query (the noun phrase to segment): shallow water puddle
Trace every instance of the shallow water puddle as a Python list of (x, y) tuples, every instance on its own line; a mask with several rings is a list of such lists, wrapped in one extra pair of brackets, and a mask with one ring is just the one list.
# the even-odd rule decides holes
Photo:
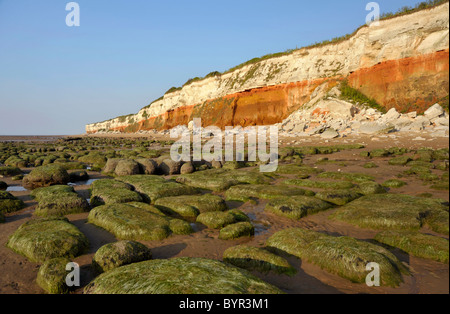
[(21, 192), (28, 191), (27, 189), (22, 186), (8, 186), (6, 191), (9, 192)]
[(94, 182), (100, 179), (88, 179), (90, 180), (83, 181), (73, 182), (69, 182), (68, 185), (71, 186), (77, 186), (86, 185), (90, 185)]

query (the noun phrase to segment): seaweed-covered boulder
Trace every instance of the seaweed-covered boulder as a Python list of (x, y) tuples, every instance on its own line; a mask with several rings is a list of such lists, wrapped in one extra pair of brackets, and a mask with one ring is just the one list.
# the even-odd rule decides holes
[(8, 186), (5, 182), (1, 181), (0, 182), (0, 191), (6, 191), (8, 187)]
[(289, 179), (284, 181), (283, 180), (282, 184), (287, 185), (293, 185), (303, 187), (315, 188), (329, 190), (335, 190), (350, 189), (356, 186), (352, 183), (347, 181), (315, 181), (307, 179)]
[(265, 199), (271, 199), (283, 196), (314, 195), (314, 192), (304, 190), (300, 188), (289, 186), (265, 185), (252, 185), (249, 184), (245, 185), (239, 185), (233, 186), (228, 189), (225, 194), (227, 200), (240, 201), (244, 202), (248, 201), (252, 198)]
[(20, 226), (10, 237), (6, 245), (16, 252), (23, 255), (34, 262), (43, 262), (50, 259), (61, 257), (73, 258), (80, 255), (88, 249), (89, 243), (85, 235), (81, 232), (65, 218), (42, 218), (29, 221)]
[(94, 268), (99, 274), (121, 266), (148, 260), (152, 258), (151, 250), (141, 243), (134, 241), (120, 241), (113, 243), (107, 244), (101, 247), (95, 254), (93, 258), (92, 264)]
[(91, 186), (91, 205), (94, 207), (113, 204), (133, 202), (142, 202), (143, 200), (142, 196), (138, 192), (132, 191), (133, 187), (130, 185), (116, 180), (106, 179), (101, 179), (93, 182)]
[(117, 158), (108, 158), (108, 159), (102, 171), (105, 174), (110, 174), (110, 175), (114, 173), (118, 163), (123, 159)]
[(25, 207), (25, 205), (23, 201), (17, 198), (8, 192), (4, 191), (0, 191), (0, 213), (4, 214), (7, 213), (11, 213), (19, 210)]
[(388, 163), (391, 165), (396, 165), (403, 166), (407, 164), (409, 162), (413, 160), (410, 157), (406, 156), (397, 156), (399, 157), (395, 157), (391, 159), (390, 159)]
[(82, 213), (90, 210), (90, 206), (86, 199), (77, 194), (72, 187), (65, 185), (57, 185), (54, 186), (39, 188), (32, 191), (31, 196), (35, 198), (38, 202), (35, 212), (36, 215), (44, 217), (49, 216), (64, 216), (69, 214)]
[(107, 159), (103, 153), (94, 151), (87, 154), (78, 158), (78, 161), (88, 164), (96, 168), (102, 168), (106, 165)]
[(178, 174), (180, 173), (180, 169), (182, 165), (181, 162), (177, 162), (170, 159), (164, 159), (158, 168), (161, 173), (165, 175), (169, 175)]
[(190, 223), (184, 220), (180, 219), (171, 219), (169, 223), (169, 227), (171, 231), (175, 234), (180, 235), (188, 235), (194, 232), (194, 231)]
[(63, 185), (67, 184), (70, 180), (69, 174), (67, 172), (63, 167), (57, 164), (51, 164), (49, 165), (43, 166), (33, 169), (28, 175), (24, 177), (23, 182), (23, 186), (29, 189), (35, 189), (41, 187), (45, 187), (55, 185)]
[(362, 196), (363, 195), (353, 190), (334, 190), (332, 191), (323, 191), (316, 193), (315, 197), (324, 201), (337, 205), (344, 205)]
[(127, 240), (161, 240), (166, 238), (171, 234), (170, 223), (170, 218), (159, 215), (141, 208), (126, 204), (115, 204), (113, 205), (105, 205), (94, 208), (90, 213), (88, 217), (88, 222), (98, 226), (106, 230), (115, 235), (118, 239)]
[(207, 212), (200, 214), (197, 218), (197, 222), (198, 222), (212, 229), (220, 229), (228, 225), (232, 224), (236, 222), (236, 219), (234, 215), (228, 212)]
[(146, 202), (155, 203), (157, 199), (165, 197), (177, 196), (184, 195), (191, 195), (198, 194), (198, 190), (192, 187), (188, 186), (169, 180), (167, 180), (162, 177), (151, 175), (139, 175), (135, 176), (128, 176), (117, 178), (121, 181), (129, 184), (133, 186), (137, 192), (141, 193), (144, 197)]
[(402, 274), (408, 274), (408, 272), (400, 261), (390, 252), (382, 247), (366, 242), (347, 237), (335, 237), (304, 229), (296, 228), (279, 231), (271, 236), (266, 242), (266, 246), (297, 257), (317, 265), (328, 272), (336, 274), (353, 282), (364, 283), (369, 272), (365, 268), (370, 263), (376, 263), (380, 264), (381, 282), (382, 286), (397, 286), (403, 282)]
[(250, 218), (242, 211), (236, 208), (231, 210), (230, 210), (226, 213), (233, 215), (236, 222), (250, 222)]
[(70, 181), (71, 182), (76, 182), (85, 181), (89, 180), (89, 176), (87, 172), (83, 170), (84, 171), (76, 171), (69, 173)]
[(66, 282), (66, 278), (69, 273), (66, 269), (67, 264), (72, 262), (67, 258), (63, 257), (59, 258), (51, 259), (45, 262), (39, 269), (36, 281), (39, 286), (49, 294), (63, 294), (68, 293), (71, 289), (67, 286)]
[(314, 174), (318, 174), (322, 172), (323, 172), (323, 170), (301, 164), (285, 164), (283, 165), (278, 165), (278, 167), (276, 171), (277, 174), (295, 174), (299, 177), (302, 178), (306, 178)]
[(358, 173), (335, 172), (334, 172), (323, 172), (318, 175), (318, 178), (332, 179), (337, 180), (343, 180), (352, 182), (357, 183), (359, 183), (367, 181), (374, 181), (374, 177), (370, 175)]
[(102, 274), (90, 283), (85, 289), (85, 293), (90, 294), (277, 294), (282, 293), (279, 289), (257, 278), (246, 271), (215, 260), (183, 257), (171, 259), (146, 261), (117, 268)]
[(314, 214), (328, 209), (332, 206), (331, 204), (321, 200), (314, 197), (306, 196), (292, 196), (290, 197), (282, 197), (271, 200), (266, 204), (265, 210), (274, 214), (298, 220), (308, 215)]
[(176, 180), (176, 181), (193, 187), (216, 191), (224, 191), (232, 186), (242, 184), (269, 184), (273, 179), (267, 175), (257, 172), (236, 170), (216, 169), (208, 169), (210, 170), (201, 171), (190, 174), (180, 175)]
[(239, 222), (237, 223), (228, 225), (221, 229), (219, 233), (219, 239), (225, 240), (229, 240), (236, 239), (242, 237), (251, 237), (254, 235), (255, 231), (254, 226), (249, 222)]
[(21, 168), (16, 167), (6, 166), (0, 166), (0, 175), (3, 176), (13, 176), (18, 175), (22, 173), (20, 169)]
[(227, 206), (224, 200), (219, 196), (209, 194), (203, 195), (186, 195), (170, 197), (161, 198), (155, 201), (155, 205), (162, 209), (165, 212), (169, 214), (177, 214), (183, 217), (191, 217), (195, 218), (201, 213), (227, 210)]
[(375, 182), (371, 181), (366, 181), (368, 182), (363, 182), (358, 185), (357, 192), (358, 192), (364, 195), (383, 194), (387, 192), (385, 188), (381, 185)]
[(400, 188), (406, 185), (407, 185), (407, 183), (401, 180), (395, 179), (391, 179), (386, 181), (381, 185), (388, 188)]
[(375, 238), (378, 242), (394, 247), (398, 248), (411, 255), (418, 257), (435, 260), (444, 263), (449, 263), (449, 241), (443, 238), (411, 231), (385, 231), (376, 235)]
[(118, 176), (126, 176), (140, 174), (140, 169), (139, 164), (135, 161), (131, 159), (123, 159), (118, 162), (114, 172)]
[(140, 168), (140, 172), (141, 174), (150, 175), (154, 175), (157, 170), (158, 165), (157, 164), (154, 160), (150, 159), (141, 158), (136, 160), (136, 162), (138, 162)]
[(193, 164), (191, 162), (187, 162), (183, 164), (180, 169), (180, 174), (189, 174), (195, 172), (195, 168)]
[(338, 209), (330, 218), (347, 222), (358, 226), (364, 228), (379, 230), (419, 230), (423, 225), (427, 224), (434, 230), (439, 233), (448, 234), (449, 215), (448, 210), (448, 206), (443, 205), (443, 200), (423, 198), (397, 194), (381, 194), (364, 196)]
[(289, 263), (286, 259), (271, 252), (263, 248), (260, 248), (243, 245), (238, 245), (227, 249), (223, 254), (223, 261), (231, 264), (235, 266), (249, 270), (254, 270), (265, 273), (272, 271), (281, 274), (294, 275), (296, 271)]
[(4, 223), (6, 221), (5, 214), (4, 216), (3, 212), (0, 211), (0, 223)]

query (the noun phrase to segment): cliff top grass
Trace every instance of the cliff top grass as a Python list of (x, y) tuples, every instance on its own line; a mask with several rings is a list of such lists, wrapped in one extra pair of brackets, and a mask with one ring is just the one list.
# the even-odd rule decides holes
[(99, 276), (85, 288), (85, 293), (90, 294), (278, 294), (282, 293), (279, 289), (257, 278), (246, 271), (214, 260), (184, 257), (172, 259), (147, 261), (124, 266), (105, 273)]
[(392, 194), (381, 194), (364, 196), (338, 209), (330, 218), (347, 222), (358, 226), (364, 228), (379, 230), (418, 230), (427, 223), (434, 231), (448, 235), (448, 227), (449, 221), (448, 206), (443, 205), (443, 200), (415, 197), (406, 195)]
[(255, 270), (263, 273), (267, 273), (272, 271), (279, 274), (295, 275), (296, 271), (289, 263), (286, 259), (268, 251), (264, 248), (260, 248), (243, 245), (229, 247), (223, 254), (223, 261), (232, 265), (249, 270)]
[(444, 263), (449, 263), (449, 241), (443, 238), (416, 232), (402, 231), (384, 231), (384, 232), (377, 234), (375, 238), (378, 242), (401, 249), (405, 252), (414, 256), (433, 260)]
[(280, 231), (271, 236), (266, 242), (266, 246), (308, 261), (331, 273), (336, 274), (353, 282), (360, 283), (364, 283), (369, 272), (366, 269), (367, 264), (375, 262), (380, 265), (381, 281), (381, 285), (395, 287), (403, 282), (402, 274), (408, 274), (408, 272), (402, 264), (392, 253), (380, 246), (347, 237), (335, 237), (300, 228), (293, 228)]
[(20, 226), (8, 239), (7, 246), (16, 252), (26, 257), (33, 262), (42, 262), (53, 258), (64, 257), (72, 258), (81, 255), (84, 251), (88, 249), (89, 245), (88, 239), (73, 225), (63, 218), (42, 218), (29, 221)]

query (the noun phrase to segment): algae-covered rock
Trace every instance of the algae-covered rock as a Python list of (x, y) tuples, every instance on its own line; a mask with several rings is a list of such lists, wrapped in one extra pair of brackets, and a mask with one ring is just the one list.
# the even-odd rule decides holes
[(374, 181), (374, 177), (370, 175), (363, 174), (357, 173), (334, 172), (333, 172), (324, 172), (318, 175), (319, 178), (326, 178), (338, 180), (344, 180), (356, 183), (359, 183), (367, 181)]
[(10, 237), (6, 245), (16, 252), (23, 255), (34, 262), (43, 262), (50, 259), (61, 257), (65, 257), (72, 258), (81, 255), (84, 251), (88, 249), (89, 245), (88, 239), (73, 225), (64, 218), (43, 218), (29, 221), (20, 226)]
[[(423, 198), (406, 195), (392, 194), (385, 194), (383, 195), (368, 195), (354, 201), (338, 209), (330, 218), (343, 221), (365, 228), (380, 230), (419, 230), (425, 223), (429, 224), (432, 229), (443, 231), (448, 233), (448, 207), (443, 205), (443, 201), (436, 199)], [(447, 227), (445, 231), (445, 224)]]
[(0, 211), (0, 223), (4, 223), (6, 221), (5, 214), (4, 216), (3, 212)]
[(85, 171), (76, 171), (69, 173), (70, 181), (71, 182), (76, 182), (85, 181), (89, 180), (89, 176), (87, 172)]
[(198, 194), (198, 190), (192, 187), (181, 184), (170, 180), (166, 180), (162, 177), (150, 175), (138, 175), (136, 176), (128, 176), (117, 178), (121, 181), (130, 184), (134, 187), (136, 191), (142, 194), (147, 202), (155, 203), (157, 199), (165, 197), (177, 196), (184, 195), (191, 195)]
[(0, 213), (4, 214), (7, 213), (11, 213), (19, 210), (25, 207), (25, 205), (23, 201), (17, 198), (8, 192), (4, 191), (0, 191)]
[(176, 181), (193, 187), (216, 191), (224, 191), (232, 186), (242, 184), (268, 184), (273, 180), (269, 176), (256, 172), (237, 170), (215, 169), (211, 169), (209, 170), (201, 171), (190, 174), (180, 175)]
[(314, 214), (325, 210), (329, 209), (332, 205), (326, 202), (316, 198), (307, 196), (294, 196), (290, 197), (282, 197), (271, 200), (266, 204), (265, 211), (266, 211), (282, 216), (298, 220), (308, 215)]
[(365, 182), (363, 182), (359, 184), (357, 189), (355, 190), (358, 192), (364, 195), (381, 194), (387, 193), (386, 189), (381, 185), (375, 182), (369, 181)]
[(171, 259), (147, 261), (124, 266), (105, 273), (99, 276), (85, 288), (85, 293), (90, 294), (277, 294), (282, 293), (279, 289), (255, 277), (246, 271), (214, 260), (184, 257)]
[(67, 184), (70, 180), (69, 174), (67, 172), (63, 167), (57, 164), (51, 164), (49, 165), (43, 166), (33, 169), (28, 175), (24, 177), (23, 182), (24, 187), (28, 189), (35, 189), (41, 187), (45, 187), (55, 185), (63, 185)]
[(135, 161), (131, 159), (121, 159), (117, 164), (114, 171), (117, 176), (127, 176), (140, 174), (140, 169), (139, 164)]
[(151, 175), (155, 174), (158, 165), (157, 164), (154, 160), (150, 159), (140, 158), (141, 159), (136, 159), (136, 162), (138, 162), (140, 169), (140, 173), (143, 174), (147, 175)]
[(114, 173), (118, 163), (123, 159), (117, 158), (108, 158), (108, 159), (102, 171), (103, 173), (108, 174), (112, 174)]
[(189, 222), (185, 221), (181, 219), (171, 219), (169, 225), (170, 230), (175, 234), (180, 235), (188, 235), (194, 232), (193, 228), (192, 227)]
[(94, 207), (104, 205), (133, 202), (142, 202), (143, 200), (142, 196), (138, 193), (132, 190), (132, 186), (128, 184), (115, 180), (107, 179), (102, 180), (98, 180), (94, 182), (91, 187), (91, 205)]
[(369, 272), (365, 267), (370, 263), (378, 263), (380, 267), (381, 279), (382, 286), (397, 286), (403, 282), (402, 273), (408, 273), (400, 261), (391, 253), (382, 247), (366, 242), (347, 237), (335, 237), (303, 229), (295, 228), (280, 231), (271, 236), (266, 242), (267, 246), (292, 255), (317, 265), (328, 272), (336, 274), (353, 282), (364, 283)]
[(242, 211), (238, 209), (233, 209), (226, 212), (234, 216), (236, 222), (250, 222), (250, 218)]
[(405, 252), (414, 256), (423, 258), (430, 259), (444, 263), (449, 263), (449, 240), (442, 238), (417, 232), (403, 231), (385, 231), (376, 235), (375, 238), (378, 242), (401, 249)]
[(0, 191), (6, 191), (8, 187), (8, 186), (5, 182), (1, 181), (0, 182)]
[(388, 163), (391, 165), (397, 165), (404, 166), (409, 163), (409, 162), (413, 160), (410, 157), (406, 156), (397, 156), (399, 157), (395, 157), (391, 159), (390, 159)]
[(197, 218), (197, 222), (201, 223), (210, 228), (215, 229), (220, 229), (230, 224), (236, 223), (236, 219), (234, 215), (228, 212), (207, 212), (200, 214)]
[(141, 208), (125, 204), (115, 204), (113, 205), (105, 205), (94, 208), (90, 213), (88, 217), (88, 222), (98, 226), (108, 231), (113, 234), (118, 238), (124, 240), (161, 240), (167, 238), (170, 234), (170, 222), (169, 218), (156, 214)]
[(311, 167), (305, 165), (293, 164), (285, 164), (283, 165), (279, 165), (276, 171), (277, 174), (295, 174), (303, 178), (306, 178), (313, 174), (317, 174), (322, 172), (324, 171), (317, 168)]
[(155, 201), (155, 205), (167, 212), (173, 212), (183, 217), (191, 217), (195, 218), (201, 213), (227, 210), (227, 206), (224, 200), (219, 196), (209, 194), (203, 195), (186, 195), (170, 197), (161, 198)]
[(316, 193), (315, 197), (324, 201), (337, 205), (344, 205), (362, 196), (363, 195), (353, 190), (334, 190), (332, 191), (323, 191)]
[(237, 223), (228, 225), (222, 229), (220, 231), (219, 235), (219, 239), (226, 240), (236, 239), (242, 237), (250, 237), (254, 235), (255, 229), (254, 231), (254, 226), (249, 222), (239, 222)]
[(92, 265), (97, 272), (101, 273), (109, 271), (115, 268), (134, 263), (150, 260), (152, 256), (151, 250), (141, 243), (134, 241), (118, 241), (120, 242), (110, 243), (103, 246), (96, 252), (93, 258)]
[(406, 185), (407, 185), (407, 183), (401, 180), (395, 179), (391, 179), (386, 181), (382, 184), (384, 187), (393, 188), (400, 188)]
[(171, 160), (173, 159), (164, 159), (158, 168), (160, 172), (161, 172), (165, 175), (169, 175), (178, 174), (180, 173), (181, 163), (182, 162), (178, 162)]
[(282, 183), (286, 185), (294, 185), (304, 187), (323, 189), (330, 190), (337, 190), (350, 189), (356, 186), (352, 183), (347, 181), (315, 181), (307, 179), (289, 179), (282, 182)]
[(0, 166), (0, 175), (5, 176), (13, 176), (18, 175), (22, 173), (20, 169), (21, 168), (16, 167), (6, 166)]
[(240, 201), (244, 202), (248, 201), (252, 198), (267, 199), (271, 199), (283, 196), (314, 195), (314, 193), (300, 188), (288, 186), (264, 185), (250, 185), (241, 185), (233, 186), (228, 189), (225, 194), (227, 200)]
[(231, 264), (235, 266), (249, 270), (254, 270), (265, 273), (272, 271), (281, 274), (294, 275), (296, 271), (288, 262), (285, 258), (279, 256), (272, 253), (265, 249), (243, 245), (229, 247), (223, 254), (223, 261)]
[(69, 292), (70, 290), (66, 283), (66, 278), (69, 273), (66, 269), (67, 264), (72, 263), (68, 258), (62, 257), (64, 258), (59, 258), (51, 259), (45, 262), (39, 269), (36, 281), (39, 286), (49, 294), (64, 294)]
[(195, 172), (195, 168), (193, 164), (191, 162), (187, 162), (182, 165), (180, 169), (180, 174), (189, 174)]
[(40, 188), (34, 190), (31, 194), (38, 202), (35, 212), (36, 215), (44, 217), (49, 216), (63, 216), (71, 214), (86, 212), (90, 210), (90, 206), (86, 199), (77, 194), (72, 187), (64, 185), (53, 186)]

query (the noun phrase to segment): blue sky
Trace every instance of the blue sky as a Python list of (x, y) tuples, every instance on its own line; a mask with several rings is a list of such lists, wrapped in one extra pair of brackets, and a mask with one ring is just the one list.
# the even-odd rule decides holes
[[(164, 1), (138, 0), (79, 0), (80, 12), (80, 27), (66, 27), (66, 0), (0, 0), (0, 135), (55, 135), (84, 133), (85, 124), (104, 120), (137, 111), (162, 95), (172, 86), (180, 86), (192, 77), (203, 76), (212, 71), (223, 71), (250, 59), (270, 53), (279, 52), (350, 33), (365, 22), (367, 1), (355, 0), (325, 0), (319, 1), (283, 0), (274, 1), (260, 0), (168, 0)], [(378, 0), (382, 12), (395, 11), (405, 5), (412, 6), (419, 1), (401, 0)]]

